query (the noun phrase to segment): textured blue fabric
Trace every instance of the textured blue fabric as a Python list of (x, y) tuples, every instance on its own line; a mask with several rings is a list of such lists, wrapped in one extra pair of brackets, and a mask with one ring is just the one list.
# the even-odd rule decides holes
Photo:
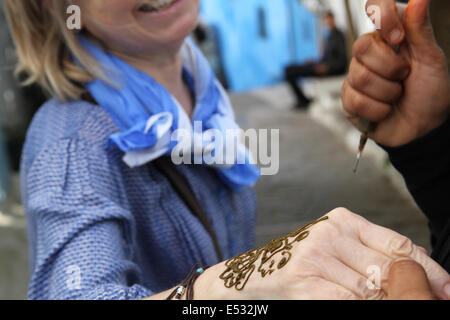
[[(107, 138), (119, 130), (110, 117), (102, 108), (83, 101), (63, 103), (51, 99), (37, 113), (28, 132), (22, 159), (21, 178), (23, 202), (26, 210), (30, 248), (30, 274), (29, 299), (140, 299), (173, 287), (183, 279), (196, 262), (211, 266), (218, 262), (211, 239), (206, 231), (171, 187), (169, 181), (150, 164), (132, 169), (122, 162), (123, 151), (107, 146)], [(252, 188), (245, 188), (240, 192), (233, 192), (219, 179), (215, 170), (202, 165), (182, 165), (177, 168), (187, 179), (203, 206), (216, 233), (225, 257), (229, 258), (253, 247), (256, 215), (256, 201)]]

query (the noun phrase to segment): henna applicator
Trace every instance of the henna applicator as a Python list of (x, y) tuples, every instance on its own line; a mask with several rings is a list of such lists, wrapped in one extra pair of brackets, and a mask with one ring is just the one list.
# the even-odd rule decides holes
[(362, 156), (362, 154), (367, 143), (369, 136), (370, 133), (375, 129), (376, 125), (376, 124), (366, 119), (362, 118), (361, 117), (359, 125), (359, 128), (362, 132), (359, 145), (357, 157), (353, 168), (353, 172), (356, 173)]
[[(353, 168), (353, 172), (356, 173), (364, 150), (368, 140), (370, 133), (376, 129), (377, 124), (361, 117), (359, 125), (359, 128), (362, 132), (359, 145), (357, 157)], [(405, 12), (408, 4), (397, 4), (397, 8), (402, 21), (404, 21)], [(398, 54), (399, 52), (400, 45), (391, 45), (387, 44)]]

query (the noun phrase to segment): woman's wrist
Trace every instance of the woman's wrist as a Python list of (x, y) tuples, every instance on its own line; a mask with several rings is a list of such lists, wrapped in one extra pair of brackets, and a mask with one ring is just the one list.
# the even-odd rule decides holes
[[(257, 299), (257, 297), (250, 294), (251, 288), (239, 291), (233, 288), (228, 288), (224, 286), (224, 281), (220, 279), (220, 276), (227, 268), (225, 264), (227, 262), (222, 262), (207, 269), (198, 277), (193, 286), (194, 290), (194, 300), (242, 300)], [(173, 288), (149, 297), (143, 300), (165, 300), (178, 286)], [(184, 294), (180, 300), (186, 300), (186, 295)]]
[(220, 276), (227, 268), (224, 261), (207, 269), (197, 280), (194, 285), (194, 300), (241, 300), (250, 299), (250, 295), (248, 290), (244, 290), (240, 291), (230, 288), (225, 287), (224, 282), (220, 277)]

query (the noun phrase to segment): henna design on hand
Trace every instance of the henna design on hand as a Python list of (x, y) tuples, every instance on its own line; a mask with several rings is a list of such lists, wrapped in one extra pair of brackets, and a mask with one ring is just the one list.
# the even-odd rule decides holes
[(292, 256), (291, 250), (295, 242), (299, 242), (308, 237), (309, 233), (308, 229), (312, 226), (320, 222), (328, 219), (328, 215), (320, 219), (310, 223), (295, 231), (287, 235), (276, 240), (272, 239), (270, 243), (263, 247), (251, 250), (245, 253), (228, 260), (225, 264), (227, 268), (219, 277), (223, 281), (226, 288), (234, 288), (240, 291), (244, 289), (250, 277), (256, 268), (256, 264), (261, 257), (257, 271), (264, 277), (272, 274), (275, 270), (283, 268), (290, 260)]

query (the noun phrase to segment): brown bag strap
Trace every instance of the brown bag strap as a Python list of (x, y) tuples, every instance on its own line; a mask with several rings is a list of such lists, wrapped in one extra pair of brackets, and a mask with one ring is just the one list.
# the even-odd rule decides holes
[(180, 174), (171, 160), (167, 157), (160, 157), (152, 162), (159, 171), (168, 179), (172, 186), (194, 215), (198, 218), (210, 236), (212, 240), (219, 261), (223, 261), (223, 255), (218, 242), (217, 237), (210, 223), (204, 210), (192, 190), (185, 177)]

